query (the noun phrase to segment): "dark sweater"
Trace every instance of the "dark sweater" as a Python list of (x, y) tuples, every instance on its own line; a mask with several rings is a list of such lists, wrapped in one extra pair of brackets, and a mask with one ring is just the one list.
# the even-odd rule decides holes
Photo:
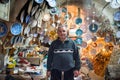
[(47, 66), (47, 70), (56, 69), (63, 71), (66, 71), (73, 68), (76, 70), (79, 70), (81, 66), (80, 63), (80, 58), (78, 48), (74, 42), (69, 38), (65, 41), (64, 42), (64, 43), (58, 39), (52, 42), (52, 43), (49, 49), (48, 53)]

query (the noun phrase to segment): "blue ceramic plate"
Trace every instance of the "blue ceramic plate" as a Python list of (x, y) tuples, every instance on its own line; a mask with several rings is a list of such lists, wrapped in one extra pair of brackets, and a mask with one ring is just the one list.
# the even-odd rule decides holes
[(59, 11), (57, 7), (53, 7), (55, 8), (50, 9), (50, 14), (54, 15), (58, 13), (59, 13)]
[(78, 25), (82, 23), (82, 19), (81, 18), (77, 18), (75, 21), (76, 24)]
[(114, 14), (113, 19), (116, 21), (120, 21), (120, 11), (118, 11)]
[(80, 43), (81, 45), (83, 41), (82, 38), (77, 38), (75, 41), (75, 43), (80, 45)]
[(5, 34), (6, 36), (6, 34), (8, 30), (8, 29), (5, 23), (1, 22), (0, 23), (0, 37), (3, 37)]
[(25, 19), (25, 22), (28, 24), (30, 21), (30, 15), (27, 15)]
[(43, 2), (45, 0), (35, 0), (35, 2), (39, 4)]
[(93, 23), (89, 25), (89, 30), (94, 33), (98, 30), (98, 25), (94, 23)]
[(22, 25), (19, 23), (14, 23), (11, 27), (10, 29), (12, 34), (15, 35), (19, 35), (22, 31)]
[(83, 32), (81, 29), (77, 29), (76, 31), (76, 35), (79, 36), (80, 36), (84, 33)]
[(49, 6), (52, 7), (56, 7), (57, 4), (55, 0), (52, 0), (48, 2)]

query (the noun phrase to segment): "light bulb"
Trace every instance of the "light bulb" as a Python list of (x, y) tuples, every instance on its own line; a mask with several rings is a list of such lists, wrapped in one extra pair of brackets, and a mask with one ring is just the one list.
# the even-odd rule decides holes
[(92, 22), (93, 23), (96, 21), (93, 19)]

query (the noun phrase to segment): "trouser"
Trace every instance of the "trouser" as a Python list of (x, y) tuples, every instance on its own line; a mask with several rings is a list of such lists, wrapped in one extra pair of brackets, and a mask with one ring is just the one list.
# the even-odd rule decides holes
[(51, 79), (49, 80), (74, 80), (74, 78), (73, 69), (67, 70), (69, 71), (63, 71), (65, 72), (55, 69), (54, 68), (51, 72)]

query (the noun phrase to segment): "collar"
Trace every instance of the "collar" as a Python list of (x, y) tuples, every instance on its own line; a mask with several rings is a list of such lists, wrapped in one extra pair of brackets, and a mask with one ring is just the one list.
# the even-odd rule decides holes
[[(64, 41), (64, 42), (68, 42), (69, 40), (68, 36)], [(62, 42), (59, 37), (58, 40)]]

